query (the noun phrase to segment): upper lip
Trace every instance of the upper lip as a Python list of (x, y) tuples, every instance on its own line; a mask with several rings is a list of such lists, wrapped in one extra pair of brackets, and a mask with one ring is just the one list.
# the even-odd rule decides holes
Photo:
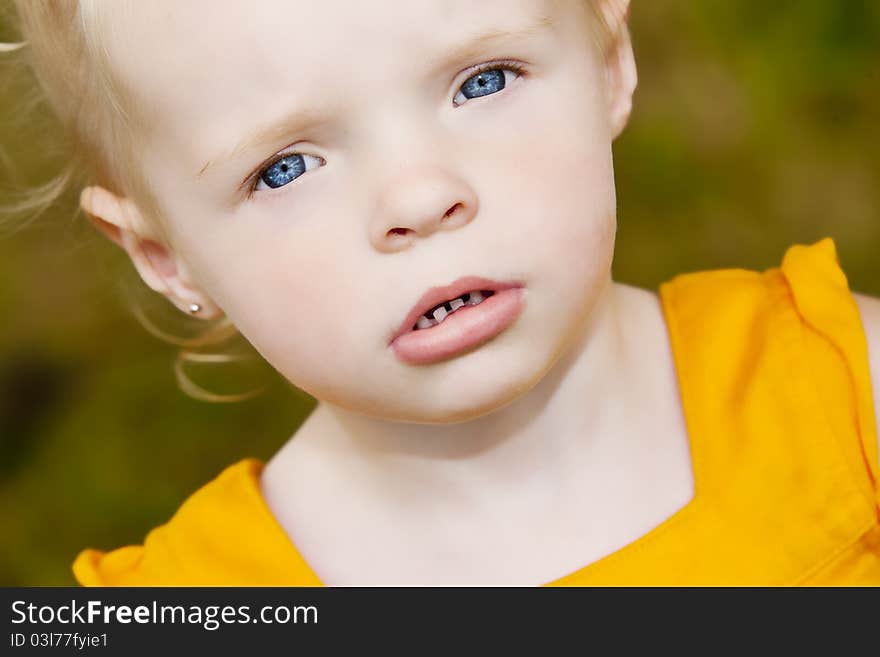
[(408, 313), (406, 317), (392, 337), (389, 343), (394, 341), (398, 337), (410, 331), (418, 320), (420, 316), (435, 306), (474, 290), (492, 290), (497, 292), (511, 288), (524, 286), (521, 282), (501, 282), (476, 276), (465, 276), (448, 285), (431, 288), (421, 296)]

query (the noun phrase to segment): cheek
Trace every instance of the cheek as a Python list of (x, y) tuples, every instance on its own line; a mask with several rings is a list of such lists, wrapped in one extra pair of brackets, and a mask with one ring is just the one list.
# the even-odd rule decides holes
[[(283, 375), (310, 393), (316, 392), (332, 398), (337, 381), (356, 381), (362, 378), (363, 365), (356, 352), (368, 333), (371, 320), (375, 328), (377, 311), (366, 302), (375, 295), (363, 282), (363, 247), (352, 241), (340, 239), (335, 217), (346, 216), (342, 208), (324, 205), (318, 210), (297, 205), (295, 210), (281, 202), (275, 212), (244, 212), (223, 216), (223, 227), (213, 231), (204, 229), (211, 222), (203, 208), (189, 207), (184, 195), (174, 208), (175, 216), (190, 216), (189, 222), (180, 222), (175, 236), (180, 248), (187, 253), (193, 272), (206, 291), (259, 353)], [(305, 221), (301, 215), (327, 217), (327, 222)]]
[(616, 207), (611, 145), (600, 121), (591, 118), (592, 105), (581, 102), (577, 107), (584, 111), (580, 116), (569, 108), (551, 110), (549, 119), (519, 135), (514, 144), (499, 152), (489, 168), (505, 179), (496, 184), (497, 202), (505, 207), (498, 214), (515, 218), (516, 230), (509, 234), (509, 248), (520, 252), (525, 244), (535, 267), (555, 273), (564, 268), (585, 280), (607, 266), (613, 247), (616, 224)]
[[(362, 299), (351, 299), (352, 280), (357, 280), (356, 272), (346, 270), (345, 263), (349, 262), (338, 239), (330, 242), (332, 231), (324, 231), (323, 235), (296, 235), (293, 231), (270, 240), (264, 237), (250, 247), (246, 244), (238, 245), (243, 253), (259, 255), (240, 259), (236, 266), (246, 272), (236, 280), (226, 279), (219, 282), (222, 293), (228, 300), (227, 313), (242, 333), (266, 359), (292, 381), (315, 382), (315, 376), (348, 379), (356, 373), (346, 371), (356, 360), (347, 350), (358, 344), (357, 335), (360, 313), (368, 322), (369, 310)], [(301, 247), (302, 243), (309, 243), (308, 250)]]
[(521, 267), (532, 288), (532, 317), (540, 317), (539, 328), (549, 350), (563, 344), (594, 305), (596, 296), (610, 276), (616, 233), (616, 207), (611, 142), (597, 98), (588, 92), (575, 91), (563, 102), (555, 103), (533, 110), (531, 117), (519, 117), (518, 124), (525, 127), (514, 138), (498, 142), (506, 145), (488, 151), (494, 153), (491, 161), (486, 163), (486, 175), (497, 176), (492, 185), (493, 200), (498, 206), (488, 214), (510, 220), (511, 230), (500, 232), (499, 253), (516, 254), (503, 259), (507, 267)]

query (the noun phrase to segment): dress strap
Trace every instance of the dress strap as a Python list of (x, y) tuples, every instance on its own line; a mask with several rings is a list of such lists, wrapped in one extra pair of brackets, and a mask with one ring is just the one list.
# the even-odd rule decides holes
[[(713, 531), (700, 545), (715, 555), (707, 567), (725, 563), (730, 581), (796, 583), (876, 528), (878, 520), (876, 441), (865, 340), (857, 308), (835, 257), (833, 242), (828, 238), (811, 245), (793, 245), (785, 252), (781, 264), (762, 271), (733, 268), (679, 274), (660, 287), (685, 406), (698, 486), (696, 494), (701, 506), (700, 525)], [(697, 579), (697, 564), (690, 564), (690, 575)]]
[[(847, 278), (841, 267), (834, 242), (829, 236), (811, 245), (795, 245), (789, 248), (782, 261), (781, 270), (789, 285), (798, 312), (812, 334), (807, 337), (809, 343), (815, 346), (826, 343), (825, 349), (811, 350), (815, 379), (821, 395), (828, 402), (827, 407), (832, 421), (840, 428), (845, 422), (856, 429), (857, 439), (854, 444), (842, 445), (857, 478), (880, 512), (880, 466), (878, 462), (877, 430), (866, 338), (858, 307), (849, 287)], [(831, 402), (845, 393), (852, 403), (848, 408)], [(833, 359), (844, 365), (843, 377), (833, 371)]]

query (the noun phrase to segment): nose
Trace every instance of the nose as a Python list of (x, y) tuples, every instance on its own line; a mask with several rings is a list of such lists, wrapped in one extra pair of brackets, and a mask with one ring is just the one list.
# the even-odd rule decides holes
[(382, 251), (391, 252), (409, 248), (417, 241), (428, 237), (437, 231), (457, 229), (467, 224), (476, 216), (478, 201), (472, 187), (454, 172), (439, 164), (423, 163), (419, 165), (398, 170), (397, 174), (387, 179), (378, 198), (377, 208), (371, 232), (374, 245)]

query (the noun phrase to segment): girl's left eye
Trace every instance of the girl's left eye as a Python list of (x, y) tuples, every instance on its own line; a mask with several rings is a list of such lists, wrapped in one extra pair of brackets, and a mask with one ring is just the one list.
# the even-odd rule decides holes
[[(462, 105), (467, 100), (496, 93), (502, 90), (511, 82), (523, 74), (526, 68), (516, 62), (504, 62), (484, 65), (461, 85), (458, 92), (453, 99), (453, 103), (456, 107)], [(293, 152), (280, 155), (258, 172), (256, 179), (250, 186), (249, 195), (268, 187), (273, 189), (287, 185), (307, 171), (307, 157), (320, 165), (325, 163), (324, 158)]]
[(498, 64), (489, 64), (482, 67), (462, 84), (452, 101), (456, 107), (464, 104), (465, 100), (496, 93), (504, 89), (506, 85), (522, 75), (525, 70), (523, 66), (515, 62), (505, 62)]

